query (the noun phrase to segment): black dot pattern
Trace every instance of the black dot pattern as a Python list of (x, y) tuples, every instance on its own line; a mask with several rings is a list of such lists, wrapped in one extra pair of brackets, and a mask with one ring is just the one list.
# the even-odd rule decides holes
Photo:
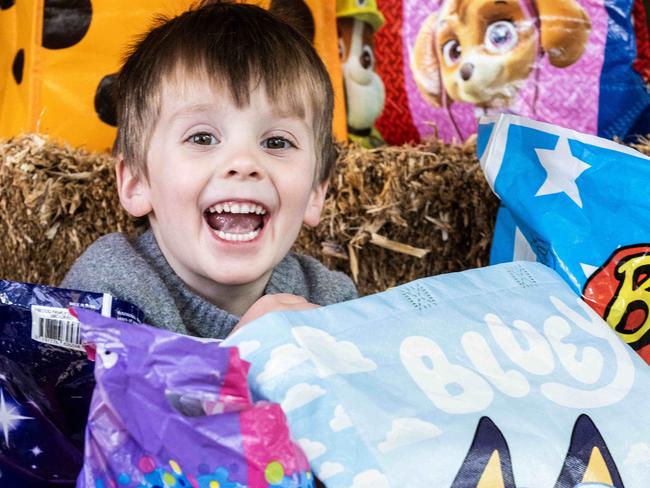
[(70, 47), (78, 43), (85, 35), (89, 28), (92, 16), (92, 6), (90, 0), (45, 0), (44, 11), (42, 46), (48, 49), (61, 49)]
[(6, 10), (10, 8), (15, 5), (15, 0), (0, 0), (0, 10)]
[(109, 74), (102, 78), (97, 87), (94, 100), (94, 108), (100, 120), (109, 125), (116, 127), (117, 125), (116, 109), (113, 94), (113, 85), (117, 75), (115, 74)]
[(313, 16), (309, 8), (303, 0), (272, 0), (269, 11), (286, 21), (299, 31), (313, 44), (315, 37), (315, 25)]
[(23, 77), (24, 66), (25, 58), (24, 50), (20, 49), (16, 54), (12, 66), (12, 72), (15, 80), (17, 84), (21, 84)]

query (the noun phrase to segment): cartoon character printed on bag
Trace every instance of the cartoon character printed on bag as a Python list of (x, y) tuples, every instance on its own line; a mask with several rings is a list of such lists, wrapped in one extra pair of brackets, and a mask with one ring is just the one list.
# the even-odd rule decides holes
[[(550, 64), (556, 68), (565, 68), (578, 61), (585, 49), (591, 28), (591, 22), (584, 9), (574, 0), (443, 0), (439, 9), (428, 16), (419, 30), (411, 56), (411, 67), (414, 79), (421, 93), (430, 105), (448, 109), (452, 102), (465, 102), (477, 106), (477, 116), (492, 110), (506, 111), (530, 77), (535, 84), (533, 100), (528, 102), (534, 111), (537, 94), (538, 63), (543, 55), (547, 56)], [(461, 133), (456, 126), (457, 136)]]
[(340, 56), (344, 81), (349, 139), (358, 142), (366, 148), (376, 147), (384, 144), (383, 138), (373, 125), (384, 109), (385, 93), (383, 81), (375, 70), (374, 33), (384, 24), (384, 17), (377, 7), (376, 0), (337, 0), (336, 6)]
[[(582, 414), (577, 419), (574, 425), (567, 453), (556, 482), (553, 488), (625, 488), (615, 463), (599, 431), (589, 416)], [(474, 438), (466, 456), (450, 488), (517, 488), (513, 473), (512, 461), (507, 441), (499, 429), (489, 417), (482, 417), (478, 423)]]
[(642, 243), (634, 245), (620, 247), (613, 252), (599, 269), (593, 272), (585, 284), (582, 293), (586, 302), (600, 315), (604, 318), (623, 340), (631, 346), (646, 362), (650, 363), (650, 244)]

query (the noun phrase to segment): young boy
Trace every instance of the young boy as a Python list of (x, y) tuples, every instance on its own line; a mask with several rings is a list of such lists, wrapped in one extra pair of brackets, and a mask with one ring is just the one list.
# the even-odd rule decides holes
[(295, 29), (258, 6), (220, 2), (201, 6), (155, 27), (134, 46), (117, 79), (116, 94), (119, 127), (115, 146), (117, 185), (121, 203), (132, 216), (148, 216), (150, 229), (132, 242), (119, 233), (103, 236), (76, 261), (62, 283), (64, 287), (109, 293), (143, 308), (146, 322), (181, 333), (224, 339), (235, 327), (272, 310), (300, 309), (356, 298), (356, 290), (351, 280), (342, 273), (331, 272), (312, 258), (289, 253), (303, 222), (311, 227), (318, 224), (335, 158), (331, 132), (333, 93), (326, 69), (310, 43)]

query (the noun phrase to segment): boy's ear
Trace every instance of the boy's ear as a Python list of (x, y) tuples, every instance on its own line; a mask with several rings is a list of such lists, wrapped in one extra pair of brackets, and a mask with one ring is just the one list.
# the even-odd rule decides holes
[(319, 224), (321, 213), (323, 208), (328, 187), (328, 183), (327, 181), (319, 183), (312, 190), (303, 220), (305, 224), (311, 227), (315, 227)]
[(141, 217), (147, 215), (152, 209), (149, 199), (148, 188), (148, 184), (144, 176), (125, 163), (120, 155), (115, 167), (118, 193), (120, 201), (122, 205), (128, 213), (135, 217)]

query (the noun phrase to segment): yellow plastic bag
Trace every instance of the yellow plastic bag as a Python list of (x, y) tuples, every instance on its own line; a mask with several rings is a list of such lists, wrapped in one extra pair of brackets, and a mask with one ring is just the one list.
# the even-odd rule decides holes
[[(175, 16), (196, 2), (187, 0), (95, 0), (35, 0), (28, 2), (5, 1), (0, 4), (0, 45), (4, 46), (0, 56), (0, 137), (9, 137), (24, 132), (38, 131), (49, 134), (72, 145), (94, 150), (109, 150), (115, 136), (115, 118), (107, 89), (119, 67), (125, 51), (137, 36), (148, 29), (156, 15)], [(334, 2), (321, 2), (317, 0), (280, 0), (263, 0), (255, 2), (266, 8), (276, 9), (279, 2), (284, 9), (301, 13), (313, 22), (314, 44), (330, 71), (337, 92), (341, 94), (340, 68), (337, 49), (336, 20)], [(335, 131), (340, 139), (345, 137), (345, 114), (342, 97), (337, 95)]]

